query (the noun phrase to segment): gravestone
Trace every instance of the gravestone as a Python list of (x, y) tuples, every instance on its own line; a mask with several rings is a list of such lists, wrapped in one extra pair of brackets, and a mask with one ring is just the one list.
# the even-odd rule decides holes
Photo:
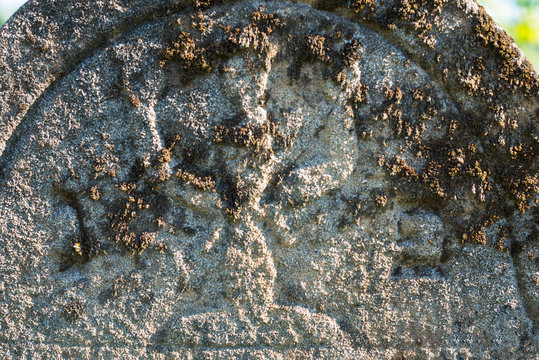
[(472, 0), (335, 0), (273, 1), (179, 0), (43, 1), (31, 1), (0, 29), (0, 350), (1, 358), (214, 359), (402, 359), (537, 358), (539, 349), (538, 149), (539, 78), (510, 37)]

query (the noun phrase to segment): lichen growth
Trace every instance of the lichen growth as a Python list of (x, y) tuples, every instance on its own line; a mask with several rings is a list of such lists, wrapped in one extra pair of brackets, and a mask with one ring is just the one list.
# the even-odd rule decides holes
[[(277, 147), (289, 147), (292, 143), (294, 139), (294, 135), (286, 135), (280, 131), (277, 123), (270, 118), (262, 125), (256, 125), (250, 122), (244, 125), (230, 125), (226, 124), (213, 126), (213, 140), (216, 144), (220, 144), (245, 147), (252, 149), (254, 153), (262, 157), (271, 155), (275, 151)], [(242, 118), (241, 114), (237, 117)], [(272, 139), (271, 143), (268, 142)]]
[(93, 185), (89, 190), (89, 195), (90, 199), (95, 200), (93, 201), (98, 201), (100, 198), (100, 193), (98, 185)]
[(211, 70), (211, 63), (209, 57), (208, 49), (202, 45), (199, 38), (197, 42), (190, 33), (183, 31), (181, 31), (174, 40), (169, 42), (165, 51), (162, 63), (174, 62), (178, 64), (183, 71), (190, 73), (197, 73), (206, 72)]
[(259, 11), (255, 11), (251, 15), (250, 23), (246, 26), (233, 28), (228, 34), (228, 40), (233, 44), (239, 47), (244, 48), (252, 49), (256, 51), (262, 49), (267, 43), (268, 37), (278, 29), (283, 27), (284, 25), (283, 21), (275, 14), (269, 14), (264, 12), (264, 8), (260, 7)]
[[(532, 124), (528, 132), (506, 116), (506, 111), (496, 104), (484, 105), (484, 114), (490, 119), (500, 119), (497, 124), (470, 113), (440, 115), (441, 104), (432, 85), (407, 89), (397, 85), (381, 90), (386, 101), (375, 111), (377, 120), (389, 123), (396, 138), (404, 139), (406, 147), (417, 159), (381, 154), (379, 163), (410, 200), (439, 209), (451, 208), (460, 199), (469, 197), (477, 212), (476, 217), (462, 222), (461, 215), (453, 211), (450, 216), (461, 227), (464, 240), (479, 243), (485, 243), (484, 230), (493, 220), (508, 216), (515, 211), (528, 211), (532, 199), (539, 189), (539, 181), (534, 162), (537, 156), (537, 133)], [(169, 36), (164, 42), (161, 66), (176, 66), (186, 78), (220, 69), (224, 61), (237, 54), (253, 53), (263, 60), (273, 35), (279, 38), (291, 59), (290, 75), (292, 81), (298, 80), (303, 66), (308, 63), (319, 63), (347, 95), (353, 109), (357, 112), (369, 99), (369, 85), (348, 78), (346, 69), (360, 63), (363, 47), (359, 41), (337, 28), (326, 31), (315, 29), (308, 33), (294, 33), (294, 24), (286, 24), (277, 14), (267, 13), (263, 7), (251, 13), (245, 24), (215, 24), (203, 10), (223, 2), (193, 1), (194, 10), (189, 31), (171, 26)], [(433, 40), (443, 32), (442, 20), (444, 7), (454, 6), (443, 0), (430, 1), (424, 0), (395, 1), (391, 7), (376, 0), (355, 0), (348, 4), (361, 20), (387, 32), (397, 28), (414, 36), (429, 49), (436, 68), (443, 69), (438, 76), (446, 76), (449, 91), (464, 92), (471, 97), (487, 96), (493, 61), (487, 55), (475, 58), (466, 54), (450, 64), (442, 57)], [(131, 231), (130, 225), (144, 209), (135, 209), (140, 199), (146, 206), (154, 188), (168, 181), (178, 181), (202, 191), (217, 192), (226, 203), (225, 212), (236, 218), (247, 196), (232, 178), (198, 168), (189, 156), (170, 168), (177, 147), (183, 147), (185, 153), (193, 152), (178, 139), (155, 158), (143, 181), (118, 182), (116, 187), (124, 193), (120, 211), (111, 217), (117, 241), (135, 252), (142, 252), (153, 242), (148, 236)], [(519, 89), (533, 95), (537, 93), (538, 79), (528, 64), (514, 62), (520, 55), (507, 35), (498, 29), (486, 14), (480, 11), (474, 18), (472, 33), (465, 33), (463, 38), (473, 44), (472, 39), (496, 53), (495, 62), (500, 81), (495, 84), (501, 95)], [(270, 157), (278, 146), (287, 147), (293, 143), (293, 136), (282, 134), (271, 117), (266, 124), (257, 125), (237, 119), (230, 124), (215, 125), (212, 130), (213, 144), (246, 148), (261, 158)], [(95, 159), (96, 178), (103, 174), (115, 176), (116, 170), (114, 158)], [(427, 136), (428, 123), (434, 119), (439, 121), (446, 134), (434, 141)], [(343, 1), (316, 1), (315, 7), (329, 12), (348, 5)], [(373, 131), (358, 130), (358, 138), (368, 138)], [(380, 206), (387, 204), (387, 197), (378, 197), (374, 202)], [(432, 73), (434, 65), (426, 63), (422, 64)], [(141, 104), (136, 101), (130, 101), (135, 107)], [(139, 169), (140, 174), (146, 173), (146, 169)], [(494, 144), (493, 139), (505, 145)], [(125, 199), (135, 198), (134, 203)]]
[(308, 35), (306, 41), (306, 46), (308, 50), (308, 54), (314, 58), (326, 63), (331, 63), (332, 61), (331, 50), (326, 43), (326, 37), (319, 35)]
[(481, 10), (478, 17), (475, 20), (475, 29), (478, 37), (486, 47), (494, 50), (497, 54), (499, 58), (498, 63), (498, 73), (500, 77), (509, 88), (513, 90), (521, 87), (531, 94), (539, 92), (539, 79), (535, 73), (531, 64), (527, 61), (519, 65), (514, 59), (519, 59), (520, 55), (512, 38), (504, 31), (496, 27), (495, 23), (485, 11)]
[(192, 172), (187, 171), (180, 168), (176, 171), (175, 176), (180, 179), (185, 183), (190, 184), (202, 190), (207, 191), (211, 191), (215, 192), (216, 183), (211, 176), (198, 176)]

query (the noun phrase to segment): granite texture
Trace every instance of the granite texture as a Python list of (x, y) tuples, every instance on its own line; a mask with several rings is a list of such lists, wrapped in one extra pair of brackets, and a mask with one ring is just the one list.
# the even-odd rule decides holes
[(539, 213), (538, 209), (539, 77), (516, 45), (473, 0), (231, 1), (114, 0), (110, 1), (30, 1), (0, 29), (0, 357), (7, 359), (170, 359), (537, 359), (539, 352)]

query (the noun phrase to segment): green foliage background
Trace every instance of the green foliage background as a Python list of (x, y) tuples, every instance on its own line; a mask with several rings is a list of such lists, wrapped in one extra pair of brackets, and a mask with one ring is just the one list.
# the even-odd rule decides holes
[[(537, 70), (539, 69), (539, 0), (478, 0), (479, 3), (486, 6), (493, 11), (492, 15), (497, 22), (514, 38), (518, 46), (521, 48)], [(509, 6), (513, 6), (517, 16), (508, 16), (502, 12), (505, 10), (499, 8), (500, 1), (508, 2)]]
[[(539, 69), (539, 0), (477, 0), (480, 4), (488, 7), (493, 13), (491, 14), (494, 18), (515, 40), (519, 47), (523, 50), (527, 57), (532, 63), (536, 69)], [(504, 13), (504, 9), (499, 7), (502, 2), (507, 3), (506, 7), (511, 6), (514, 13), (519, 15), (516, 17), (509, 17)], [(0, 13), (0, 26), (4, 23), (7, 17), (11, 16), (11, 14), (4, 14)]]

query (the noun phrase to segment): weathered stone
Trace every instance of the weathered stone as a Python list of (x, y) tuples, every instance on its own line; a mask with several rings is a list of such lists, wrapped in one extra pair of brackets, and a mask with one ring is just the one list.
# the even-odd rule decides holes
[(272, 359), (445, 358), (535, 359), (539, 351), (538, 151), (539, 77), (513, 42), (473, 0), (205, 1), (132, 0), (92, 1), (31, 1), (0, 30), (0, 355), (4, 358), (100, 358)]

